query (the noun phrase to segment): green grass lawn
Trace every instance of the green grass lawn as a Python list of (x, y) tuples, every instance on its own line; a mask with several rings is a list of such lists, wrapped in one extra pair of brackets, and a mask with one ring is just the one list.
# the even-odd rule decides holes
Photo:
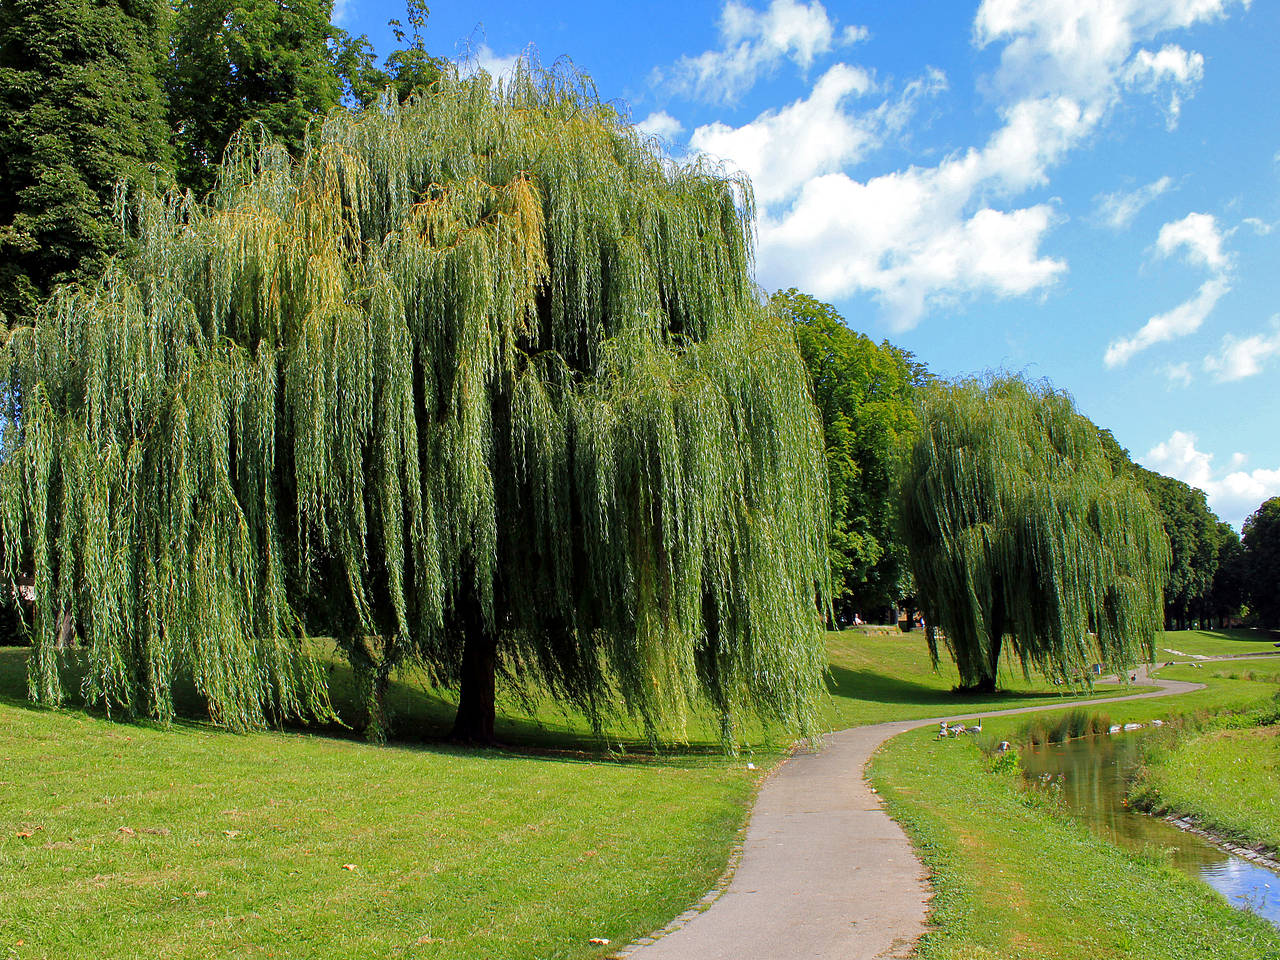
[[(409, 674), (391, 688), (404, 741), (382, 748), (365, 745), (348, 730), (234, 735), (191, 720), (166, 728), (148, 722), (112, 723), (81, 709), (39, 710), (24, 702), (24, 649), (0, 649), (0, 872), (9, 884), (0, 906), (0, 955), (28, 958), (91, 955), (97, 958), (249, 956), (483, 958), (592, 957), (611, 950), (587, 943), (594, 936), (621, 944), (661, 926), (701, 896), (722, 872), (760, 778), (782, 754), (783, 744), (756, 730), (753, 754), (724, 758), (708, 727), (692, 725), (689, 746), (653, 754), (626, 724), (614, 727), (606, 744), (595, 739), (582, 721), (544, 704), (530, 714), (509, 702), (497, 728), (510, 750), (468, 750), (422, 741), (446, 733), (454, 703)], [(1057, 689), (1009, 677), (1010, 692), (988, 699), (953, 698), (954, 670), (932, 671), (921, 635), (846, 632), (829, 636), (833, 672), (821, 720), (829, 727), (1057, 698)], [(336, 706), (349, 717), (350, 674), (335, 664), (330, 681)], [(180, 700), (188, 711), (198, 710), (199, 700), (188, 690)]]
[(1114, 687), (1102, 693), (1054, 686), (1038, 679), (1026, 680), (1020, 671), (1002, 667), (1000, 678), (1001, 692), (996, 695), (958, 694), (952, 692), (959, 682), (958, 671), (946, 656), (935, 672), (930, 662), (922, 630), (905, 633), (874, 628), (846, 630), (828, 635), (830, 670), (823, 722), (832, 730), (855, 725), (1064, 702), (1084, 696), (1114, 696)]
[(1190, 656), (1243, 656), (1264, 653), (1280, 653), (1280, 648), (1275, 645), (1280, 639), (1280, 633), (1264, 630), (1242, 629), (1233, 629), (1218, 631), (1191, 630), (1168, 632), (1156, 643), (1155, 656), (1156, 662), (1165, 662), (1172, 659), (1182, 659), (1178, 653)]
[[(625, 940), (660, 925), (709, 888), (722, 869), (759, 775), (708, 750), (665, 757), (519, 753), (397, 746), (378, 748), (339, 738), (278, 732), (236, 736), (202, 725), (112, 724), (82, 712), (37, 710), (7, 696), (0, 703), (0, 868), (7, 885), (0, 909), (0, 954), (19, 957), (407, 957), (466, 958), (583, 957), (601, 954), (590, 937)], [(2, 651), (9, 673), (18, 652)]]
[[(920, 960), (983, 960), (987, 958), (1054, 960), (1141, 958), (1145, 960), (1256, 960), (1280, 957), (1280, 932), (1264, 921), (1231, 908), (1210, 888), (1179, 873), (1156, 852), (1144, 856), (1121, 850), (1070, 819), (1051, 800), (1024, 788), (1017, 771), (1003, 771), (971, 741), (936, 741), (930, 731), (917, 731), (891, 740), (873, 759), (870, 775), (930, 869), (937, 894), (932, 908), (936, 928), (925, 937), (918, 954)], [(1163, 670), (1158, 675), (1207, 683), (1207, 689), (1175, 697), (1098, 706), (1116, 723), (1144, 722), (1185, 712), (1202, 716), (1262, 707), (1276, 694), (1275, 684), (1183, 666)], [(983, 739), (1016, 739), (1030, 721), (1022, 716), (986, 720)], [(1052, 725), (1057, 711), (1035, 721)]]
[(1155, 749), (1147, 756), (1132, 795), (1135, 803), (1157, 812), (1191, 816), (1201, 825), (1238, 842), (1250, 844), (1261, 843), (1273, 850), (1280, 850), (1280, 726), (1273, 724), (1244, 729), (1219, 730), (1181, 738), (1165, 749)]
[[(24, 701), (25, 650), (0, 649), (0, 869), (9, 886), (0, 905), (0, 955), (18, 957), (260, 957), (589, 958), (663, 925), (702, 895), (722, 872), (762, 775), (783, 753), (780, 732), (753, 731), (751, 753), (725, 758), (706, 725), (691, 724), (688, 745), (653, 753), (630, 725), (617, 724), (602, 743), (579, 718), (542, 703), (529, 712), (508, 701), (498, 727), (506, 750), (463, 750), (431, 740), (448, 731), (452, 699), (406, 674), (391, 689), (402, 739), (388, 747), (369, 747), (344, 728), (235, 735), (189, 719), (167, 728), (149, 722), (113, 723), (82, 709), (43, 710)], [(956, 698), (954, 668), (933, 671), (919, 633), (845, 631), (828, 637), (832, 667), (821, 721), (827, 727), (1066, 700), (1059, 689), (1009, 674), (1000, 696)], [(335, 663), (330, 683), (339, 712), (350, 718), (350, 675)], [(199, 710), (198, 698), (188, 690), (181, 701), (189, 712)], [(609, 938), (611, 947), (591, 946), (591, 937)]]

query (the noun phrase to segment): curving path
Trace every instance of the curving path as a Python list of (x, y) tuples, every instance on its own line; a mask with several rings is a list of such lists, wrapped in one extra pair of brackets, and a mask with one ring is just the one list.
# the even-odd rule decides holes
[(908, 957), (925, 929), (930, 890), (925, 871), (901, 828), (888, 816), (863, 776), (865, 764), (879, 745), (899, 733), (945, 720), (963, 720), (1166, 696), (1201, 689), (1203, 684), (1149, 678), (1141, 667), (1138, 680), (1162, 687), (1157, 691), (1090, 700), (854, 727), (826, 736), (821, 751), (797, 753), (763, 784), (748, 826), (740, 862), (727, 889), (703, 912), (656, 940), (618, 954), (632, 960), (866, 960)]

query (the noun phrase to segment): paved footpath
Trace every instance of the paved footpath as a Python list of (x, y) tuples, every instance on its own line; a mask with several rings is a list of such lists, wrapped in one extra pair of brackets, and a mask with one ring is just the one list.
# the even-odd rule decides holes
[(796, 753), (763, 784), (749, 823), (740, 862), (728, 887), (705, 911), (650, 944), (632, 947), (618, 955), (631, 960), (867, 960), (908, 957), (926, 928), (927, 905), (931, 894), (925, 871), (901, 828), (888, 815), (864, 778), (864, 768), (872, 753), (887, 739), (908, 730), (946, 720), (961, 720), (1172, 695), (1200, 689), (1202, 684), (1148, 678), (1140, 668), (1138, 681), (1160, 685), (1161, 691), (1091, 700), (854, 727), (826, 736), (821, 751)]

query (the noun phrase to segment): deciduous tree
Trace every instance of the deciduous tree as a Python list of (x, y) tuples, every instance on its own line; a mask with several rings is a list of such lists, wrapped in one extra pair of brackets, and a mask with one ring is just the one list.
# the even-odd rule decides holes
[(987, 692), (994, 691), (1002, 652), (1010, 651), (1026, 671), (1033, 667), (1056, 679), (1080, 678), (1094, 658), (1121, 668), (1150, 653), (1162, 622), (1162, 591), (1167, 575), (1169, 548), (1158, 514), (1134, 479), (1115, 471), (1094, 425), (1076, 412), (1068, 395), (1009, 375), (937, 386), (926, 393), (921, 408), (922, 427), (904, 469), (902, 525), (928, 627), (928, 641), (936, 663), (940, 638), (956, 661), (963, 686)]
[(793, 324), (799, 348), (809, 371), (824, 433), (831, 506), (830, 557), (835, 611), (847, 620), (858, 610), (864, 615), (896, 605), (910, 590), (907, 557), (896, 531), (897, 466), (918, 428), (914, 393), (928, 379), (923, 367), (910, 354), (885, 341), (879, 344), (849, 328), (841, 315), (832, 307), (792, 288), (771, 297), (772, 307)]
[(113, 193), (120, 177), (145, 177), (153, 164), (161, 181), (169, 180), (170, 149), (163, 94), (158, 77), (167, 51), (170, 10), (165, 2), (91, 2), (87, 0), (13, 0), (0, 5), (0, 154), (4, 159), (4, 181), (0, 191), (0, 311), (13, 322), (28, 321), (54, 284), (96, 276), (121, 242), (121, 232), (113, 216)]
[(1274, 497), (1264, 502), (1244, 523), (1242, 537), (1246, 558), (1245, 563), (1250, 610), (1264, 627), (1280, 629), (1280, 497)]
[(709, 703), (730, 742), (746, 714), (805, 726), (824, 665), (819, 616), (826, 576), (826, 494), (821, 432), (791, 328), (757, 300), (751, 270), (749, 188), (700, 165), (672, 166), (572, 76), (519, 73), (498, 92), (486, 77), (445, 76), (432, 96), (331, 113), (296, 160), (281, 145), (238, 142), (206, 207), (186, 197), (141, 195), (132, 212), (137, 248), (88, 289), (63, 291), (3, 352), (8, 395), (21, 394), (0, 472), (0, 504), (10, 577), (21, 553), (33, 560), (37, 599), (30, 687), (40, 702), (59, 701), (58, 618), (70, 615), (87, 658), (86, 694), (111, 710), (170, 715), (174, 678), (191, 673), (216, 719), (241, 728), (276, 716), (326, 712), (323, 678), (307, 655), (307, 633), (335, 634), (367, 690), (372, 734), (386, 730), (381, 694), (396, 667), (413, 661), (460, 695), (456, 735), (492, 739), (495, 682), (535, 686), (599, 720), (623, 707), (655, 731), (678, 731), (687, 713)]

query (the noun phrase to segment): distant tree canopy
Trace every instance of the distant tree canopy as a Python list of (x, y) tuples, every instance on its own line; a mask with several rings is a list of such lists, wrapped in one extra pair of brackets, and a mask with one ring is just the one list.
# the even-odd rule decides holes
[(258, 123), (296, 156), (302, 149), (309, 122), (338, 104), (343, 89), (331, 45), (335, 35), (330, 23), (333, 0), (296, 0), (287, 4), (266, 0), (178, 0), (176, 11), (168, 85), (169, 102), (178, 148), (178, 183), (202, 196), (214, 185), (226, 145), (246, 123)]
[(709, 703), (730, 743), (745, 714), (806, 727), (825, 663), (819, 630), (826, 579), (826, 488), (820, 427), (791, 329), (756, 298), (751, 273), (751, 224), (734, 199), (747, 187), (700, 166), (673, 166), (573, 78), (522, 72), (501, 88), (448, 71), (433, 94), (356, 113), (338, 109), (310, 133), (296, 161), (280, 144), (239, 143), (205, 206), (187, 196), (139, 194), (130, 210), (134, 250), (86, 288), (64, 290), (4, 346), (5, 456), (0, 468), (0, 518), (8, 576), (31, 564), (37, 597), (29, 684), (35, 700), (59, 702), (59, 621), (69, 616), (86, 656), (85, 695), (112, 711), (170, 716), (175, 678), (191, 675), (217, 721), (245, 728), (279, 716), (328, 713), (323, 676), (306, 652), (307, 633), (333, 633), (367, 691), (372, 735), (386, 729), (381, 696), (395, 667), (413, 661), (460, 694), (458, 736), (492, 738), (495, 678), (542, 689), (599, 721), (621, 705), (655, 731), (679, 729), (687, 713)]
[(4, 183), (0, 191), (0, 310), (11, 323), (30, 319), (56, 283), (85, 279), (101, 273), (107, 258), (119, 248), (122, 236), (112, 212), (113, 192), (120, 177), (142, 177), (151, 163), (167, 172), (171, 152), (159, 77), (167, 52), (170, 11), (166, 2), (99, 2), (95, 0), (13, 0), (0, 5), (0, 154), (4, 159)]
[(1056, 679), (1079, 678), (1094, 659), (1121, 668), (1150, 653), (1162, 619), (1162, 590), (1168, 574), (1169, 547), (1158, 515), (1135, 480), (1114, 469), (1095, 426), (1076, 412), (1069, 396), (1010, 375), (935, 386), (923, 394), (920, 432), (903, 469), (902, 535), (909, 550), (932, 654), (937, 661), (939, 632), (955, 660), (964, 687), (994, 691), (1002, 651), (1011, 650), (1026, 671), (1033, 667)]
[(1280, 628), (1280, 497), (1274, 497), (1264, 502), (1244, 523), (1242, 540), (1245, 555), (1244, 566), (1245, 589), (1249, 599), (1250, 609), (1263, 626), (1272, 629)]
[(298, 157), (308, 125), (341, 100), (368, 106), (390, 85), (400, 100), (437, 79), (442, 61), (426, 53), (421, 33), (428, 9), (414, 0), (408, 3), (409, 28), (396, 28), (403, 48), (393, 51), (379, 69), (367, 37), (353, 38), (330, 24), (332, 0), (302, 0), (284, 5), (274, 0), (179, 0), (175, 3), (74, 0), (17, 0), (0, 5), (0, 154), (7, 163), (0, 195), (0, 311), (12, 322), (28, 322), (56, 283), (93, 279), (119, 247), (123, 236), (112, 203), (119, 180), (154, 180), (162, 189), (175, 182), (203, 197), (214, 184), (226, 145), (245, 124), (259, 125)]
[(895, 605), (912, 591), (906, 552), (897, 535), (897, 466), (919, 427), (914, 396), (928, 376), (910, 353), (852, 331), (834, 307), (793, 289), (773, 294), (772, 307), (793, 324), (797, 341), (809, 372), (823, 427), (831, 506), (830, 558), (835, 611), (846, 621), (857, 611), (867, 616)]

